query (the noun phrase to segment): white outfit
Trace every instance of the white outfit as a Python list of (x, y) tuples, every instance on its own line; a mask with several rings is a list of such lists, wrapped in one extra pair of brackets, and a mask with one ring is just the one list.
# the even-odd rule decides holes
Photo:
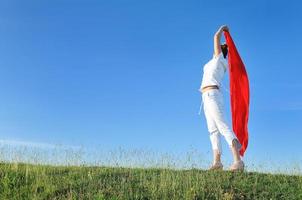
[(204, 72), (202, 82), (200, 89), (205, 86), (212, 85), (218, 85), (220, 89), (212, 89), (205, 91), (202, 95), (203, 106), (206, 119), (207, 123), (208, 130), (210, 134), (210, 138), (213, 150), (217, 150), (222, 154), (222, 150), (220, 140), (220, 134), (224, 136), (229, 146), (233, 145), (232, 144), (232, 140), (237, 138), (231, 129), (226, 120), (224, 107), (223, 96), (220, 86), (221, 86), (221, 82), (228, 66), (227, 61), (223, 56), (221, 52), (217, 57), (214, 56), (204, 67)]
[(228, 63), (226, 59), (224, 58), (222, 53), (221, 53), (217, 56), (213, 56), (213, 58), (207, 63), (205, 65), (203, 69), (204, 73), (203, 74), (202, 83), (200, 89), (200, 91), (202, 87), (210, 85), (215, 85), (220, 86), (221, 82), (226, 71), (228, 67)]

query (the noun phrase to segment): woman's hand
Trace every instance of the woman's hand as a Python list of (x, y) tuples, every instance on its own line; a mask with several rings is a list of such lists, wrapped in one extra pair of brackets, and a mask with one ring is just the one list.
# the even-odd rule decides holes
[(223, 31), (229, 31), (229, 29), (227, 25), (224, 25), (219, 28)]
[(220, 34), (224, 31), (229, 31), (229, 29), (227, 25), (222, 25), (218, 30), (216, 34)]

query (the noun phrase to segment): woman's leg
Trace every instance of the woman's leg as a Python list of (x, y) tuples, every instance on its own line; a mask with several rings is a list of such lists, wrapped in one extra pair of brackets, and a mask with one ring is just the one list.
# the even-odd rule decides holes
[(241, 159), (240, 156), (239, 151), (241, 147), (241, 145), (237, 139), (235, 139), (234, 138), (233, 143), (231, 148), (234, 160), (233, 164), (231, 165), (229, 169), (232, 171), (240, 170), (244, 170), (244, 163)]
[(232, 146), (230, 147), (233, 155), (234, 161), (235, 162), (237, 162), (241, 160), (239, 151), (241, 147), (241, 145), (237, 139), (234, 139), (232, 142)]
[(210, 139), (212, 147), (213, 152), (215, 151), (219, 154), (221, 155), (222, 153), (222, 151), (220, 139), (220, 134), (218, 130), (216, 129), (215, 131), (211, 131), (210, 134)]
[(221, 159), (222, 151), (220, 139), (220, 134), (218, 130), (214, 120), (209, 113), (207, 107), (207, 99), (203, 99), (204, 101), (204, 111), (207, 124), (208, 132), (209, 130), (211, 144), (213, 153), (213, 166), (217, 165), (222, 165), (221, 163)]
[(219, 131), (225, 138), (231, 149), (233, 155), (234, 161), (234, 163), (238, 163), (241, 160), (239, 152), (241, 145), (233, 132), (230, 128), (230, 127), (227, 123), (225, 116), (224, 109), (223, 97), (219, 90), (212, 90), (208, 95), (206, 98), (208, 98), (207, 104), (208, 103), (207, 109), (208, 107), (208, 113), (210, 116), (214, 121)]

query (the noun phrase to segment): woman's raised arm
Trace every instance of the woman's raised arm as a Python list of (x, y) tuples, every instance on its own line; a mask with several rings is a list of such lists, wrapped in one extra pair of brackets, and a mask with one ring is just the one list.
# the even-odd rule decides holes
[(228, 31), (229, 29), (226, 25), (222, 25), (224, 26), (221, 26), (215, 34), (214, 37), (214, 55), (217, 56), (221, 53), (221, 45), (220, 41), (221, 35), (223, 31)]

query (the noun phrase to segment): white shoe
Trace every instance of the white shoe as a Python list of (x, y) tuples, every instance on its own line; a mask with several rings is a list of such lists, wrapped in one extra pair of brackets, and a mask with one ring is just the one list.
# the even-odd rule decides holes
[(244, 163), (241, 159), (240, 161), (237, 161), (232, 164), (229, 169), (231, 171), (244, 171), (244, 167), (245, 167)]
[(219, 162), (214, 164), (208, 169), (211, 170), (222, 170), (223, 168), (223, 166), (221, 162)]

